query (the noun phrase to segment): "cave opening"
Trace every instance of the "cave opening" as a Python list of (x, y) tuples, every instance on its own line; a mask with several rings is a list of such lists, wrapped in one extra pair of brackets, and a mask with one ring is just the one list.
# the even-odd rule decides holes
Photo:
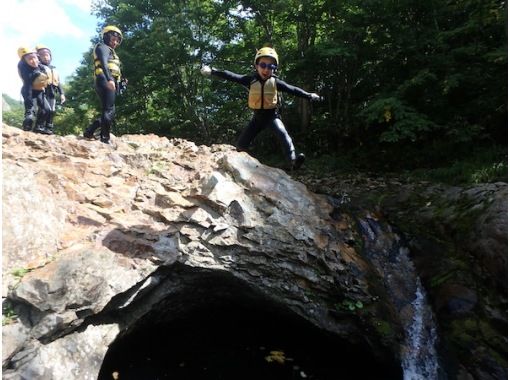
[(266, 296), (259, 294), (242, 282), (224, 275), (192, 276), (183, 280), (176, 291), (168, 295), (111, 344), (103, 362), (98, 380), (151, 380), (170, 379), (247, 380), (324, 379), (400, 379), (401, 375), (393, 363), (380, 363), (367, 347), (354, 346), (336, 335), (320, 329), (294, 312)]

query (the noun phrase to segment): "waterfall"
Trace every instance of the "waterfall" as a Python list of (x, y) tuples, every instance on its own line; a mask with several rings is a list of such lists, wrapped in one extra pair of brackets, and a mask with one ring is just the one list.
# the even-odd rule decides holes
[(435, 346), (437, 339), (435, 327), (433, 323), (432, 311), (426, 301), (424, 290), (418, 277), (416, 281), (416, 297), (412, 304), (413, 308), (412, 319), (408, 321), (405, 327), (406, 333), (406, 339), (405, 346), (402, 353), (402, 367), (404, 376), (404, 380), (431, 380), (438, 379), (439, 366)]
[(399, 314), (405, 330), (405, 340), (401, 352), (402, 367), (404, 380), (438, 380), (440, 369), (436, 349), (437, 335), (432, 311), (426, 300), (426, 294), (409, 255), (409, 250), (405, 247), (400, 238), (388, 224), (381, 222), (370, 214), (366, 214), (357, 218), (364, 241), (363, 252), (384, 279), (384, 283)]

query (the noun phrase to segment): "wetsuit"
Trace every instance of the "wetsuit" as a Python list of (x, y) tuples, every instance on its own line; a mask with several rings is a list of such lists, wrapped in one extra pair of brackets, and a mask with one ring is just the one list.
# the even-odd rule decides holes
[(113, 80), (116, 84), (116, 89), (118, 89), (118, 83), (120, 79), (120, 62), (118, 57), (113, 49), (104, 43), (98, 43), (94, 49), (95, 81), (95, 90), (100, 99), (102, 108), (101, 118), (96, 120), (84, 133), (85, 137), (92, 137), (95, 130), (100, 127), (101, 129), (101, 141), (105, 143), (109, 143), (111, 127), (115, 119), (115, 102), (117, 90), (111, 90), (107, 88), (107, 82)]
[[(23, 97), (25, 110), (24, 119), (22, 125), (23, 130), (28, 131), (32, 130), (35, 117), (35, 124), (34, 132), (45, 133), (44, 125), (49, 111), (49, 105), (45, 96), (45, 92), (44, 88), (40, 89), (35, 89), (33, 86), (34, 81), (44, 72), (44, 67), (41, 65), (35, 68), (29, 65), (23, 60), (23, 59), (18, 62), (18, 72), (23, 82), (21, 93)], [(37, 106), (37, 117), (36, 114), (36, 104)]]
[(53, 122), (54, 116), (56, 112), (56, 98), (57, 94), (61, 96), (64, 92), (62, 87), (60, 83), (60, 78), (55, 66), (50, 64), (44, 65), (45, 71), (49, 78), (49, 83), (46, 89), (46, 98), (48, 102), (49, 106), (49, 110), (48, 115), (46, 121), (46, 127), (50, 133), (53, 129)]
[[(242, 132), (238, 140), (236, 145), (239, 150), (245, 151), (258, 134), (264, 129), (269, 127), (278, 137), (283, 147), (286, 156), (289, 161), (294, 161), (296, 158), (295, 149), (292, 140), (280, 118), (279, 109), (279, 104), (270, 106), (271, 108), (264, 108), (265, 102), (261, 100), (259, 108), (253, 108), (256, 106), (250, 105), (254, 112), (253, 117), (246, 128)], [(300, 88), (289, 84), (274, 76), (265, 81), (256, 73), (248, 75), (241, 75), (228, 71), (220, 71), (212, 68), (211, 74), (218, 77), (241, 84), (249, 89), (255, 85), (265, 88), (265, 83), (271, 79), (275, 81), (276, 90), (292, 94), (301, 98), (311, 99), (312, 94), (307, 92)]]

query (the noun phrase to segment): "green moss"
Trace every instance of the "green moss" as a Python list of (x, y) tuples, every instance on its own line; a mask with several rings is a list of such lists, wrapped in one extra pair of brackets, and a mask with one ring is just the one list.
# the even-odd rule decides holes
[(456, 320), (452, 321), (448, 330), (448, 340), (454, 345), (461, 351), (465, 351), (476, 343), (473, 334), (474, 333), (473, 328), (477, 325), (474, 321), (470, 319), (465, 319), (463, 320)]
[(11, 273), (13, 276), (21, 279), (22, 278), (28, 273), (30, 272), (30, 269), (24, 268), (14, 268)]
[(499, 365), (506, 369), (507, 365), (507, 346), (506, 335), (500, 333), (493, 328), (488, 322), (472, 318), (452, 321), (448, 330), (447, 337), (448, 341), (457, 348), (459, 352), (470, 357), (476, 356), (477, 348), (482, 348), (486, 355), (497, 361)]
[(333, 305), (336, 311), (343, 311), (356, 312), (363, 309), (364, 305), (362, 301), (359, 300), (345, 299), (340, 303), (336, 303)]
[(506, 353), (507, 347), (506, 337), (492, 327), (488, 322), (484, 321), (479, 321), (479, 329), (484, 341), (486, 341), (489, 345), (500, 353)]
[(9, 302), (3, 302), (2, 307), (2, 326), (4, 326), (12, 323), (16, 321), (18, 317), (12, 306)]
[(456, 272), (457, 271), (453, 270), (446, 273), (440, 273), (437, 275), (431, 278), (430, 283), (430, 287), (433, 288), (437, 287), (445, 283), (449, 280), (453, 278), (455, 276)]
[(377, 320), (374, 325), (376, 330), (379, 335), (383, 337), (387, 337), (394, 336), (395, 332), (390, 323), (387, 322), (382, 320)]

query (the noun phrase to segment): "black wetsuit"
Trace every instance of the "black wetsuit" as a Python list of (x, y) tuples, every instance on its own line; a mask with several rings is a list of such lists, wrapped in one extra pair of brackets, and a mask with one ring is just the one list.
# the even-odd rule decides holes
[[(33, 81), (42, 73), (44, 73), (44, 67), (41, 65), (35, 68), (31, 66), (22, 59), (18, 64), (18, 72), (23, 82), (21, 93), (23, 97), (25, 110), (24, 119), (22, 125), (23, 130), (29, 131), (32, 130), (34, 122), (34, 117), (36, 124), (34, 130), (36, 132), (44, 132), (44, 126), (49, 110), (49, 105), (45, 96), (45, 90), (33, 90)], [(37, 106), (37, 117), (36, 114), (36, 104)]]
[(111, 90), (107, 88), (107, 82), (113, 80), (116, 84), (117, 89), (119, 79), (113, 76), (108, 66), (108, 62), (113, 58), (113, 49), (104, 43), (100, 43), (96, 45), (94, 52), (102, 70), (101, 74), (95, 74), (95, 90), (100, 99), (102, 109), (101, 118), (96, 120), (85, 132), (85, 137), (92, 137), (95, 130), (100, 127), (101, 129), (101, 141), (108, 144), (110, 137), (110, 131), (115, 119), (115, 102), (117, 90)]
[[(246, 128), (242, 132), (238, 140), (236, 145), (239, 150), (247, 150), (250, 144), (261, 131), (267, 127), (271, 128), (278, 137), (284, 149), (287, 159), (292, 161), (296, 158), (294, 146), (292, 140), (280, 118), (279, 107), (270, 109), (254, 109), (253, 117)], [(238, 83), (249, 88), (255, 79), (263, 83), (264, 81), (257, 73), (246, 75), (241, 75), (228, 71), (220, 71), (212, 68), (212, 75), (231, 81)], [(307, 99), (311, 99), (311, 94), (298, 87), (288, 84), (280, 79), (275, 77), (277, 90), (295, 95)]]
[(64, 94), (63, 88), (62, 88), (56, 67), (50, 64), (44, 65), (47, 72), (52, 80), (53, 82), (56, 76), (58, 85), (50, 82), (46, 89), (46, 96), (49, 106), (49, 111), (46, 122), (46, 127), (51, 131), (53, 128), (53, 122), (54, 116), (56, 112), (56, 98), (57, 94), (61, 96)]

